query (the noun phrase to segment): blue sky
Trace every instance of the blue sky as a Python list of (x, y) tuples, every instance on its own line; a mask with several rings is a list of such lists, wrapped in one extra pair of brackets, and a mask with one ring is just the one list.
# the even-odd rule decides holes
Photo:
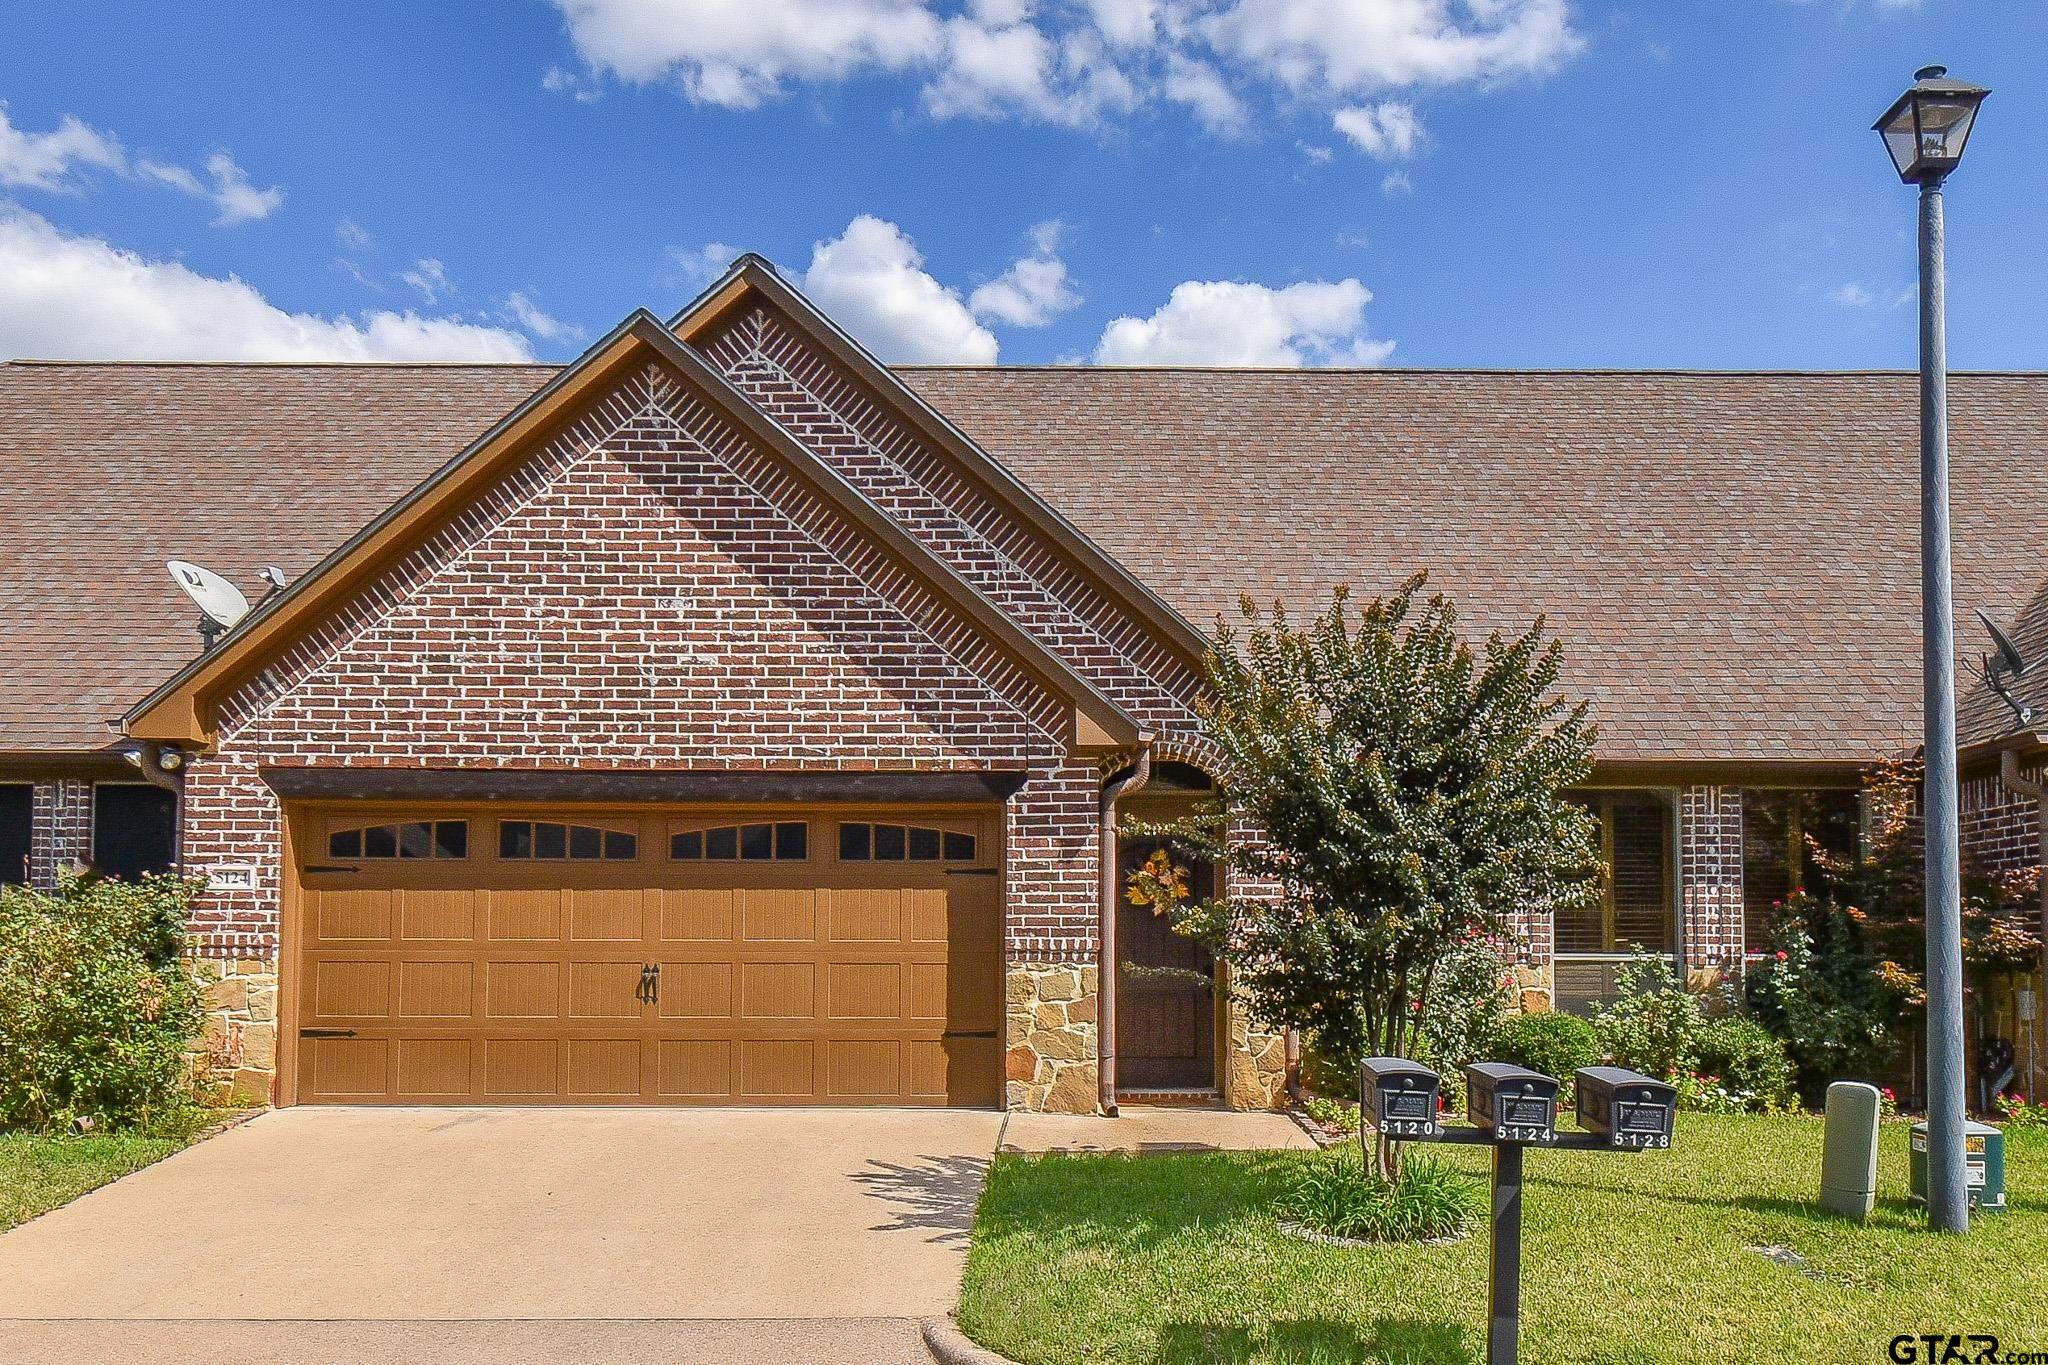
[(1914, 363), (1912, 204), (1868, 125), (1924, 61), (1995, 88), (1951, 197), (1951, 357), (1959, 367), (2048, 368), (2048, 5), (1999, 0), (1736, 0), (1625, 5), (1536, 0), (539, 0), (477, 8), (407, 4), (269, 4), (258, 21), (209, 6), (166, 26), (163, 5), (13, 5), (0, 18), (0, 355), (565, 358), (633, 307), (677, 308), (732, 248), (766, 253), (888, 358), (1532, 366), (1867, 367)]

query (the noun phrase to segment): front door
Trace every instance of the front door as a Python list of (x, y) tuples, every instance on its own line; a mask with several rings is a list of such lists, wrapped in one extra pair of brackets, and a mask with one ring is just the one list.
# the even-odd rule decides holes
[[(1146, 906), (1133, 905), (1120, 890), (1118, 920), (1119, 996), (1117, 1018), (1118, 1083), (1120, 1090), (1175, 1089), (1212, 1089), (1216, 1087), (1214, 965), (1207, 948), (1173, 930), (1167, 919)], [(1126, 840), (1121, 844), (1119, 887), (1161, 846), (1156, 840)], [(1214, 871), (1205, 861), (1189, 864), (1190, 891), (1197, 900), (1214, 895)]]

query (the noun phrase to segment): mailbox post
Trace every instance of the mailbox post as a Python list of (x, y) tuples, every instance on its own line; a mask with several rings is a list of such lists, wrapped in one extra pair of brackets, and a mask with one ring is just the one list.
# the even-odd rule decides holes
[[(1465, 1066), (1469, 1127), (1447, 1127), (1433, 1120), (1440, 1079), (1434, 1072), (1402, 1059), (1372, 1058), (1362, 1066), (1364, 1113), (1390, 1137), (1489, 1146), (1493, 1149), (1489, 1318), (1486, 1365), (1517, 1365), (1519, 1342), (1521, 1214), (1525, 1150), (1532, 1146), (1572, 1150), (1637, 1151), (1670, 1147), (1676, 1107), (1676, 1089), (1648, 1076), (1614, 1067), (1584, 1068), (1575, 1073), (1576, 1101), (1580, 1132), (1557, 1133), (1555, 1124), (1559, 1080), (1512, 1064), (1489, 1061)], [(1427, 1095), (1429, 1121), (1417, 1124), (1409, 1116), (1417, 1095)]]

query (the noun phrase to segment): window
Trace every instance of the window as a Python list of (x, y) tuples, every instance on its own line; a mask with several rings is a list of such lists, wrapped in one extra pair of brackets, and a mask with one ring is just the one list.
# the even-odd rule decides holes
[(678, 831), (672, 834), (670, 856), (675, 861), (805, 861), (808, 857), (808, 823), (798, 822), (763, 822)]
[(839, 856), (841, 861), (926, 861), (973, 862), (977, 854), (977, 838), (972, 833), (893, 824), (841, 823), (839, 827)]
[(1557, 953), (1624, 954), (1639, 949), (1657, 953), (1672, 953), (1676, 946), (1672, 889), (1671, 843), (1672, 813), (1669, 804), (1657, 794), (1648, 792), (1586, 793), (1575, 798), (1601, 821), (1601, 858), (1611, 871), (1596, 902), (1579, 910), (1558, 915), (1555, 927), (1555, 946)]
[(92, 848), (92, 866), (107, 876), (129, 878), (172, 870), (176, 847), (176, 796), (169, 790), (149, 784), (104, 784), (95, 785)]
[(26, 884), (32, 840), (33, 810), (33, 785), (24, 783), (0, 785), (0, 884)]
[(344, 860), (419, 859), (462, 859), (467, 857), (468, 822), (463, 820), (401, 822), (331, 831), (329, 838), (328, 857)]
[(1788, 790), (1750, 789), (1742, 792), (1745, 949), (1750, 955), (1765, 952), (1776, 906), (1795, 891), (1814, 889), (1820, 868), (1815, 844), (1821, 855), (1838, 860), (1855, 856), (1862, 831), (1860, 794), (1853, 790)]
[(638, 858), (637, 834), (591, 826), (539, 821), (506, 820), (499, 822), (499, 857), (508, 860), (632, 861)]

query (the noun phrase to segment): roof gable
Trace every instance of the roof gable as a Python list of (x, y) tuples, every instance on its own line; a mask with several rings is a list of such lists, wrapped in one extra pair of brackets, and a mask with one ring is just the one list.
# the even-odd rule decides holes
[(691, 348), (674, 337), (652, 315), (640, 309), (470, 445), (295, 583), (251, 613), (213, 649), (188, 665), (126, 714), (124, 728), (137, 738), (200, 744), (212, 741), (217, 704), (265, 663), (305, 635), (371, 576), (406, 553), (559, 429), (583, 399), (649, 359), (666, 367), (774, 456), (869, 539), (970, 620), (977, 631), (1072, 707), (1067, 743), (1082, 750), (1124, 747), (1139, 738), (1138, 726), (1124, 711), (1026, 632), (1002, 610), (768, 417)]
[(750, 303), (765, 305), (822, 345), (840, 366), (894, 414), (952, 459), (986, 496), (1044, 536), (1091, 585), (1188, 661), (1200, 666), (1209, 648), (1208, 639), (1174, 608), (985, 450), (787, 281), (766, 258), (747, 252), (669, 323), (680, 340), (693, 345)]

